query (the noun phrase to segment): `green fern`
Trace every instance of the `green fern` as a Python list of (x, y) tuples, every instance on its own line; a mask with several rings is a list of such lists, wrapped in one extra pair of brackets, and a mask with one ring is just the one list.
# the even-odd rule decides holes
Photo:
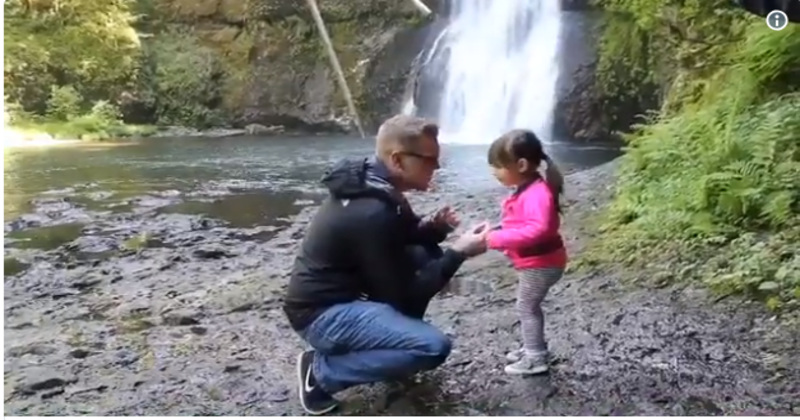
[[(709, 58), (709, 62), (719, 64), (695, 73), (685, 72), (675, 80), (674, 89), (685, 89), (689, 84), (702, 88), (699, 95), (655, 116), (628, 138), (627, 152), (622, 161), (615, 198), (604, 215), (600, 238), (590, 255), (595, 260), (606, 259), (646, 267), (661, 258), (696, 264), (699, 254), (708, 252), (707, 266), (697, 272), (696, 278), (721, 294), (740, 293), (763, 298), (773, 310), (800, 306), (800, 264), (797, 249), (800, 238), (800, 68), (800, 26), (791, 26), (782, 31), (770, 31), (762, 22), (739, 16), (732, 22), (730, 32), (735, 41), (713, 51), (719, 56)], [(637, 13), (643, 12), (644, 2), (609, 0), (615, 7)], [(640, 25), (657, 25), (657, 19), (640, 19)], [(662, 0), (663, 7), (673, 4), (673, 0)]]

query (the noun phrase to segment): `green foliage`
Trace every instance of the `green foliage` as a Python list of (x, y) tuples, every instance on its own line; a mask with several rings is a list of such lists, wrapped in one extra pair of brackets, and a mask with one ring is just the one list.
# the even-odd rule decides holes
[(9, 100), (22, 105), (26, 110), (40, 112), (44, 110), (52, 86), (70, 86), (86, 100), (108, 99), (123, 90), (134, 73), (138, 64), (139, 46), (138, 38), (131, 25), (134, 19), (128, 9), (130, 0), (72, 0), (64, 2), (10, 0), (4, 3), (4, 82)]
[(22, 132), (29, 132), (33, 134), (45, 133), (57, 139), (74, 139), (97, 140), (152, 134), (154, 130), (150, 127), (127, 125), (122, 122), (120, 110), (108, 101), (97, 101), (88, 109), (82, 105), (84, 101), (78, 92), (70, 86), (63, 87), (52, 87), (50, 97), (45, 101), (48, 105), (45, 116), (40, 116), (24, 111), (18, 104), (12, 103), (6, 106), (10, 125)]
[(604, 116), (608, 118), (608, 125), (614, 130), (621, 130), (633, 123), (626, 119), (631, 113), (630, 109), (644, 109), (654, 102), (659, 80), (658, 63), (655, 58), (660, 55), (651, 53), (653, 41), (652, 36), (638, 25), (628, 14), (608, 13), (602, 24), (602, 34), (598, 46), (599, 54), (597, 66), (596, 82), (603, 99)]
[(47, 114), (54, 119), (64, 121), (77, 117), (81, 112), (81, 107), (83, 99), (79, 93), (71, 86), (62, 86), (64, 87), (51, 86), (51, 93), (47, 103)]
[[(122, 118), (96, 110), (93, 115), (103, 114), (103, 121), (120, 120), (204, 128), (223, 124), (231, 118), (229, 112), (251, 102), (254, 79), (266, 79), (273, 86), (266, 101), (282, 112), (305, 105), (306, 99), (296, 91), (327, 57), (306, 7), (266, 2), (197, 2), (189, 0), (9, 0), (4, 3), (5, 81), (6, 104), (16, 104), (20, 109), (13, 112), (17, 121), (61, 124), (89, 114), (89, 108), (101, 101), (108, 105), (118, 105), (123, 113)], [(360, 82), (361, 61), (370, 45), (363, 40), (364, 34), (388, 29), (403, 18), (409, 25), (421, 23), (419, 12), (403, 12), (407, 7), (395, 7), (395, 1), (369, 2), (368, 8), (338, 1), (323, 6), (330, 31), (348, 78), (353, 82)], [(355, 92), (360, 83), (351, 83)]]
[[(800, 27), (791, 25), (783, 31), (770, 31), (761, 19), (742, 17), (728, 24), (728, 35), (745, 28), (735, 42), (716, 47), (704, 66), (678, 69), (685, 77), (673, 79), (672, 90), (681, 90), (691, 83), (697, 93), (683, 98), (629, 137), (629, 151), (623, 158), (616, 198), (605, 215), (599, 241), (586, 260), (610, 260), (643, 267), (670, 260), (671, 268), (685, 278), (697, 278), (721, 294), (741, 293), (765, 299), (771, 309), (796, 308), (800, 301), (800, 261), (797, 250), (800, 242), (800, 59)], [(689, 25), (707, 29), (717, 25), (703, 21), (702, 13), (690, 19)], [(658, 24), (648, 17), (640, 25)], [(644, 8), (648, 1), (629, 1)], [(704, 257), (707, 261), (702, 268), (695, 263)]]
[[(217, 56), (184, 31), (167, 30), (152, 42), (142, 45), (134, 27), (134, 12), (154, 11), (152, 2), (123, 0), (72, 0), (65, 2), (26, 0), (9, 0), (5, 5), (4, 37), (5, 45), (4, 75), (7, 103), (18, 104), (27, 114), (45, 116), (50, 123), (62, 123), (83, 118), (84, 122), (77, 125), (96, 127), (95, 123), (88, 124), (87, 115), (102, 115), (101, 121), (119, 121), (118, 109), (113, 116), (107, 112), (124, 94), (131, 95), (156, 111), (154, 117), (159, 123), (201, 127), (219, 124), (221, 115), (215, 110), (219, 104), (220, 67)], [(99, 102), (106, 105), (90, 114), (86, 114), (88, 106)]]
[(609, 100), (606, 106), (609, 116), (613, 118), (622, 110), (620, 104), (631, 104), (640, 109), (649, 102), (656, 86), (662, 88), (660, 94), (662, 110), (667, 113), (678, 110), (684, 104), (698, 99), (708, 78), (724, 65), (729, 49), (738, 42), (744, 33), (744, 26), (753, 19), (740, 9), (733, 6), (729, 0), (594, 0), (608, 12), (601, 36), (599, 49), (598, 80), (600, 89)]
[(140, 78), (141, 82), (140, 93), (145, 103), (155, 108), (157, 120), (162, 124), (173, 125), (183, 125), (195, 127), (206, 127), (220, 124), (222, 116), (215, 110), (220, 100), (220, 81), (223, 75), (221, 66), (217, 56), (212, 50), (198, 43), (196, 38), (181, 29), (171, 29), (145, 45), (145, 61)]

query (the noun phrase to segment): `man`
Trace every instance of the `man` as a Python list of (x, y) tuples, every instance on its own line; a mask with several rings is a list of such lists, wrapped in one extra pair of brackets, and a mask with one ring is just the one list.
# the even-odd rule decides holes
[(331, 395), (355, 385), (404, 378), (417, 372), (437, 368), (450, 354), (451, 342), (444, 333), (422, 320), (429, 301), (447, 284), (466, 258), (485, 252), (486, 224), (478, 225), (457, 239), (451, 248), (443, 251), (439, 246), (457, 222), (450, 209), (443, 209), (430, 220), (423, 221), (413, 213), (402, 192), (412, 190), (426, 190), (439, 164), (438, 126), (422, 119), (408, 116), (395, 116), (381, 125), (376, 140), (376, 155), (370, 158), (340, 161), (321, 180), (331, 192), (309, 226), (294, 265), (286, 296), (284, 309), (291, 325), (314, 350), (304, 351), (298, 356), (297, 367), (302, 407), (310, 414), (324, 414), (336, 408), (338, 403)]

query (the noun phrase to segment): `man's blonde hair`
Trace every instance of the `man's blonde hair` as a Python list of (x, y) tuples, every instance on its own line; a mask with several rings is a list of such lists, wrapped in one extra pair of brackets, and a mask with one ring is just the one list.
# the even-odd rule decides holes
[(376, 153), (380, 156), (385, 156), (399, 150), (411, 150), (415, 149), (422, 138), (429, 137), (435, 140), (438, 140), (439, 129), (437, 124), (429, 120), (419, 117), (400, 114), (392, 117), (385, 121), (379, 128), (376, 138)]

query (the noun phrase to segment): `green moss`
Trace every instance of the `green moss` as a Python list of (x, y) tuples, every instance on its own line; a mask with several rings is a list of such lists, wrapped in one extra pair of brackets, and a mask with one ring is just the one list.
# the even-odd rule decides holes
[(655, 58), (650, 52), (651, 36), (648, 32), (640, 28), (630, 16), (623, 14), (617, 14), (609, 13), (602, 22), (602, 34), (598, 47), (598, 80), (602, 93), (610, 97), (618, 96), (622, 99), (628, 99), (642, 89), (642, 83), (651, 83), (657, 80)]

